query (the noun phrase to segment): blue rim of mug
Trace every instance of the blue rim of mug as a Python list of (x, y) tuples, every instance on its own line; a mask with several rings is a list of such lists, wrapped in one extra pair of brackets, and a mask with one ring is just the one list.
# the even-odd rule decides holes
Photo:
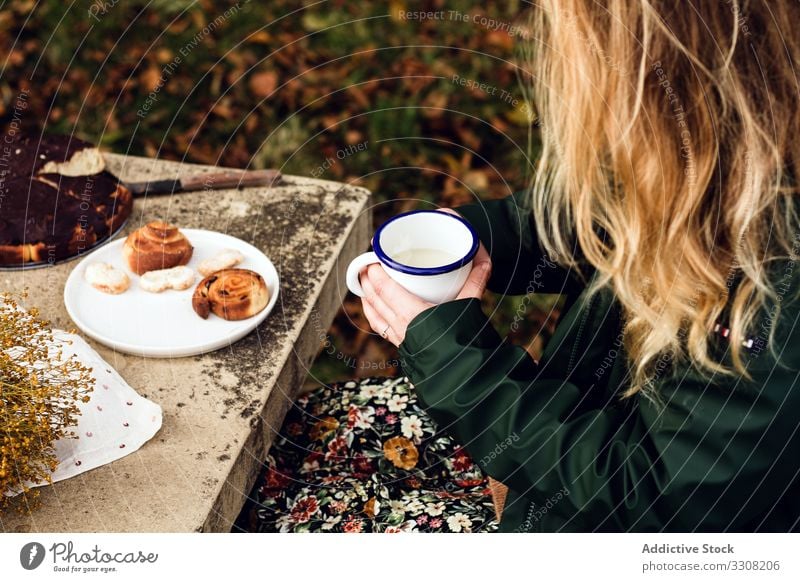
[[(395, 270), (404, 273), (414, 275), (433, 275), (442, 274), (453, 271), (469, 263), (474, 257), (478, 250), (480, 242), (475, 230), (467, 220), (460, 216), (435, 210), (414, 210), (396, 215), (385, 222), (377, 229), (373, 238), (373, 250), (381, 262)], [(393, 222), (404, 217), (421, 213), (436, 214), (454, 219), (462, 223), (468, 230), (472, 237), (472, 245), (467, 254), (458, 260), (449, 264), (435, 267), (416, 267), (397, 262), (385, 253), (380, 244), (380, 237), (384, 229)]]

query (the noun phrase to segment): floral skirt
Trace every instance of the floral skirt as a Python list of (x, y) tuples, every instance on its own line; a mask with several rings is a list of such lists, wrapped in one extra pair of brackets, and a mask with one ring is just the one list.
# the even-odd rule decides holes
[(498, 529), (486, 477), (466, 453), (448, 436), (439, 432), (433, 420), (420, 408), (413, 387), (406, 378), (368, 378), (319, 388), (296, 401), (270, 451), (266, 466), (237, 525), (244, 530), (266, 532), (484, 532)]

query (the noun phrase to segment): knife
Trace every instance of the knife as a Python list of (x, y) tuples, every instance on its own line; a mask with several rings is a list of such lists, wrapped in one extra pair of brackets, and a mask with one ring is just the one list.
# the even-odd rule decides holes
[(168, 194), (191, 191), (228, 189), (261, 186), (273, 187), (281, 182), (282, 176), (279, 171), (271, 169), (263, 170), (238, 171), (232, 170), (202, 174), (193, 174), (174, 179), (167, 179), (128, 183), (123, 182), (124, 186), (130, 190), (134, 196)]

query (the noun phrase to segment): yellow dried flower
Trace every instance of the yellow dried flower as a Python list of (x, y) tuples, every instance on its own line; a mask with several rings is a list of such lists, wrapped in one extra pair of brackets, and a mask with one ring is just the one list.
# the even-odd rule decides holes
[[(77, 401), (86, 401), (93, 388), (91, 369), (84, 366), (74, 358), (63, 361), (49, 323), (38, 318), (38, 310), (32, 309), (26, 311), (20, 308), (14, 296), (0, 293), (0, 512), (8, 508), (15, 499), (20, 501), (19, 508), (26, 511), (34, 505), (36, 493), (25, 484), (49, 480), (58, 463), (54, 450), (54, 441), (74, 436), (69, 427), (76, 426), (79, 413)], [(22, 495), (15, 498), (7, 497), (4, 493), (9, 491), (22, 491)]]

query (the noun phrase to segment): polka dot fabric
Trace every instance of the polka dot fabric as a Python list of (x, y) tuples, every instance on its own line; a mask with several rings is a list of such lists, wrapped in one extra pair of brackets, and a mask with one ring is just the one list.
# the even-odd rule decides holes
[(52, 477), (53, 482), (64, 480), (119, 459), (136, 451), (157, 433), (162, 423), (162, 411), (159, 405), (142, 397), (87, 343), (79, 336), (56, 330), (53, 339), (58, 342), (65, 358), (75, 355), (85, 365), (91, 368), (95, 384), (89, 403), (77, 403), (82, 412), (77, 425), (73, 430), (78, 438), (58, 440), (55, 444), (55, 451), (60, 463)]

